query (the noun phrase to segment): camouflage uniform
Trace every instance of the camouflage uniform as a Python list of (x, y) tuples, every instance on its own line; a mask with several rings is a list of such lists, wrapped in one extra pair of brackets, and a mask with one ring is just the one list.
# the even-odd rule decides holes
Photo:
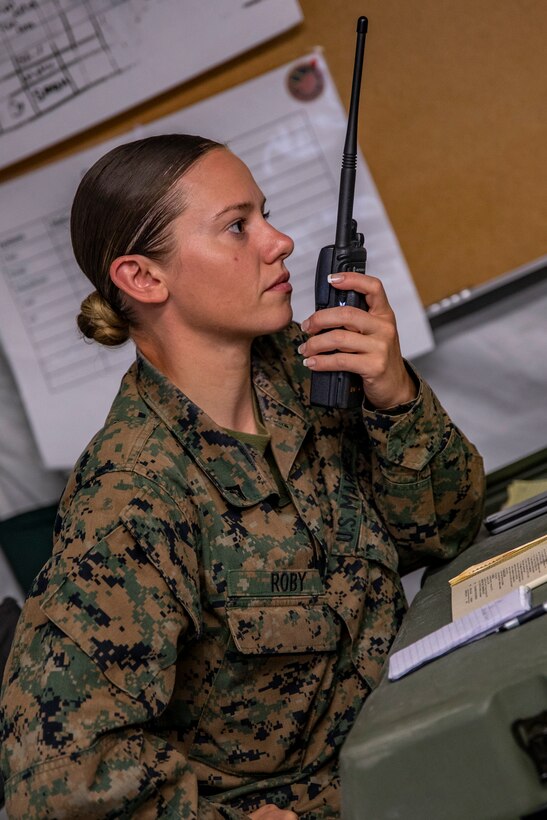
[(481, 458), (446, 416), (430, 389), (422, 382), (418, 400), (391, 413), (360, 410), (341, 412), (308, 407), (309, 375), (296, 354), (301, 332), (295, 327), (254, 342), (253, 382), (275, 460), (293, 502), (279, 507), (279, 493), (266, 458), (220, 428), (140, 356), (126, 375), (105, 425), (82, 456), (68, 484), (59, 509), (53, 557), (37, 579), (25, 606), (4, 680), (2, 766), (7, 779), (7, 806), (11, 818), (242, 818), (267, 801), (290, 807), (307, 820), (339, 816), (338, 752), (366, 696), (376, 684), (405, 607), (397, 566), (453, 556), (471, 542), (481, 517), (483, 482)]

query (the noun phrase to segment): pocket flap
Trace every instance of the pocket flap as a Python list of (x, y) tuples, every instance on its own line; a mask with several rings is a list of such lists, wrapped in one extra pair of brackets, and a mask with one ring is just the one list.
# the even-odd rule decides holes
[(307, 653), (335, 651), (340, 635), (340, 627), (337, 617), (327, 604), (317, 595), (293, 597), (281, 596), (251, 598), (235, 597), (228, 600), (226, 613), (231, 634), (237, 648), (244, 654), (264, 654)]

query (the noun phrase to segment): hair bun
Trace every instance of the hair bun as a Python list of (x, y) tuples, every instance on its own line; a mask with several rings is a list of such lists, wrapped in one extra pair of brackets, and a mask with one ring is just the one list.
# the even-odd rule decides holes
[(77, 320), (78, 327), (84, 336), (106, 346), (114, 346), (123, 344), (129, 337), (129, 322), (111, 307), (109, 303), (100, 295), (98, 291), (94, 291), (83, 300)]

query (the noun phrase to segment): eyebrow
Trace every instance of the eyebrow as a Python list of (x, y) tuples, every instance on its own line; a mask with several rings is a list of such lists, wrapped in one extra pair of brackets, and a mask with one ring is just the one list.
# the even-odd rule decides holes
[[(214, 219), (216, 220), (229, 212), (234, 211), (241, 213), (248, 213), (254, 207), (254, 203), (247, 201), (246, 202), (234, 203), (227, 206), (215, 214)], [(263, 210), (266, 204), (266, 198), (263, 198), (261, 205), (261, 209)]]

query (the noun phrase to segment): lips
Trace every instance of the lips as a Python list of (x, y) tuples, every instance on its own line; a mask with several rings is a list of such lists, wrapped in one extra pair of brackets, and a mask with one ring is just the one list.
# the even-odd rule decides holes
[(289, 282), (289, 271), (284, 271), (267, 290), (278, 290), (287, 292), (292, 290), (292, 287)]

